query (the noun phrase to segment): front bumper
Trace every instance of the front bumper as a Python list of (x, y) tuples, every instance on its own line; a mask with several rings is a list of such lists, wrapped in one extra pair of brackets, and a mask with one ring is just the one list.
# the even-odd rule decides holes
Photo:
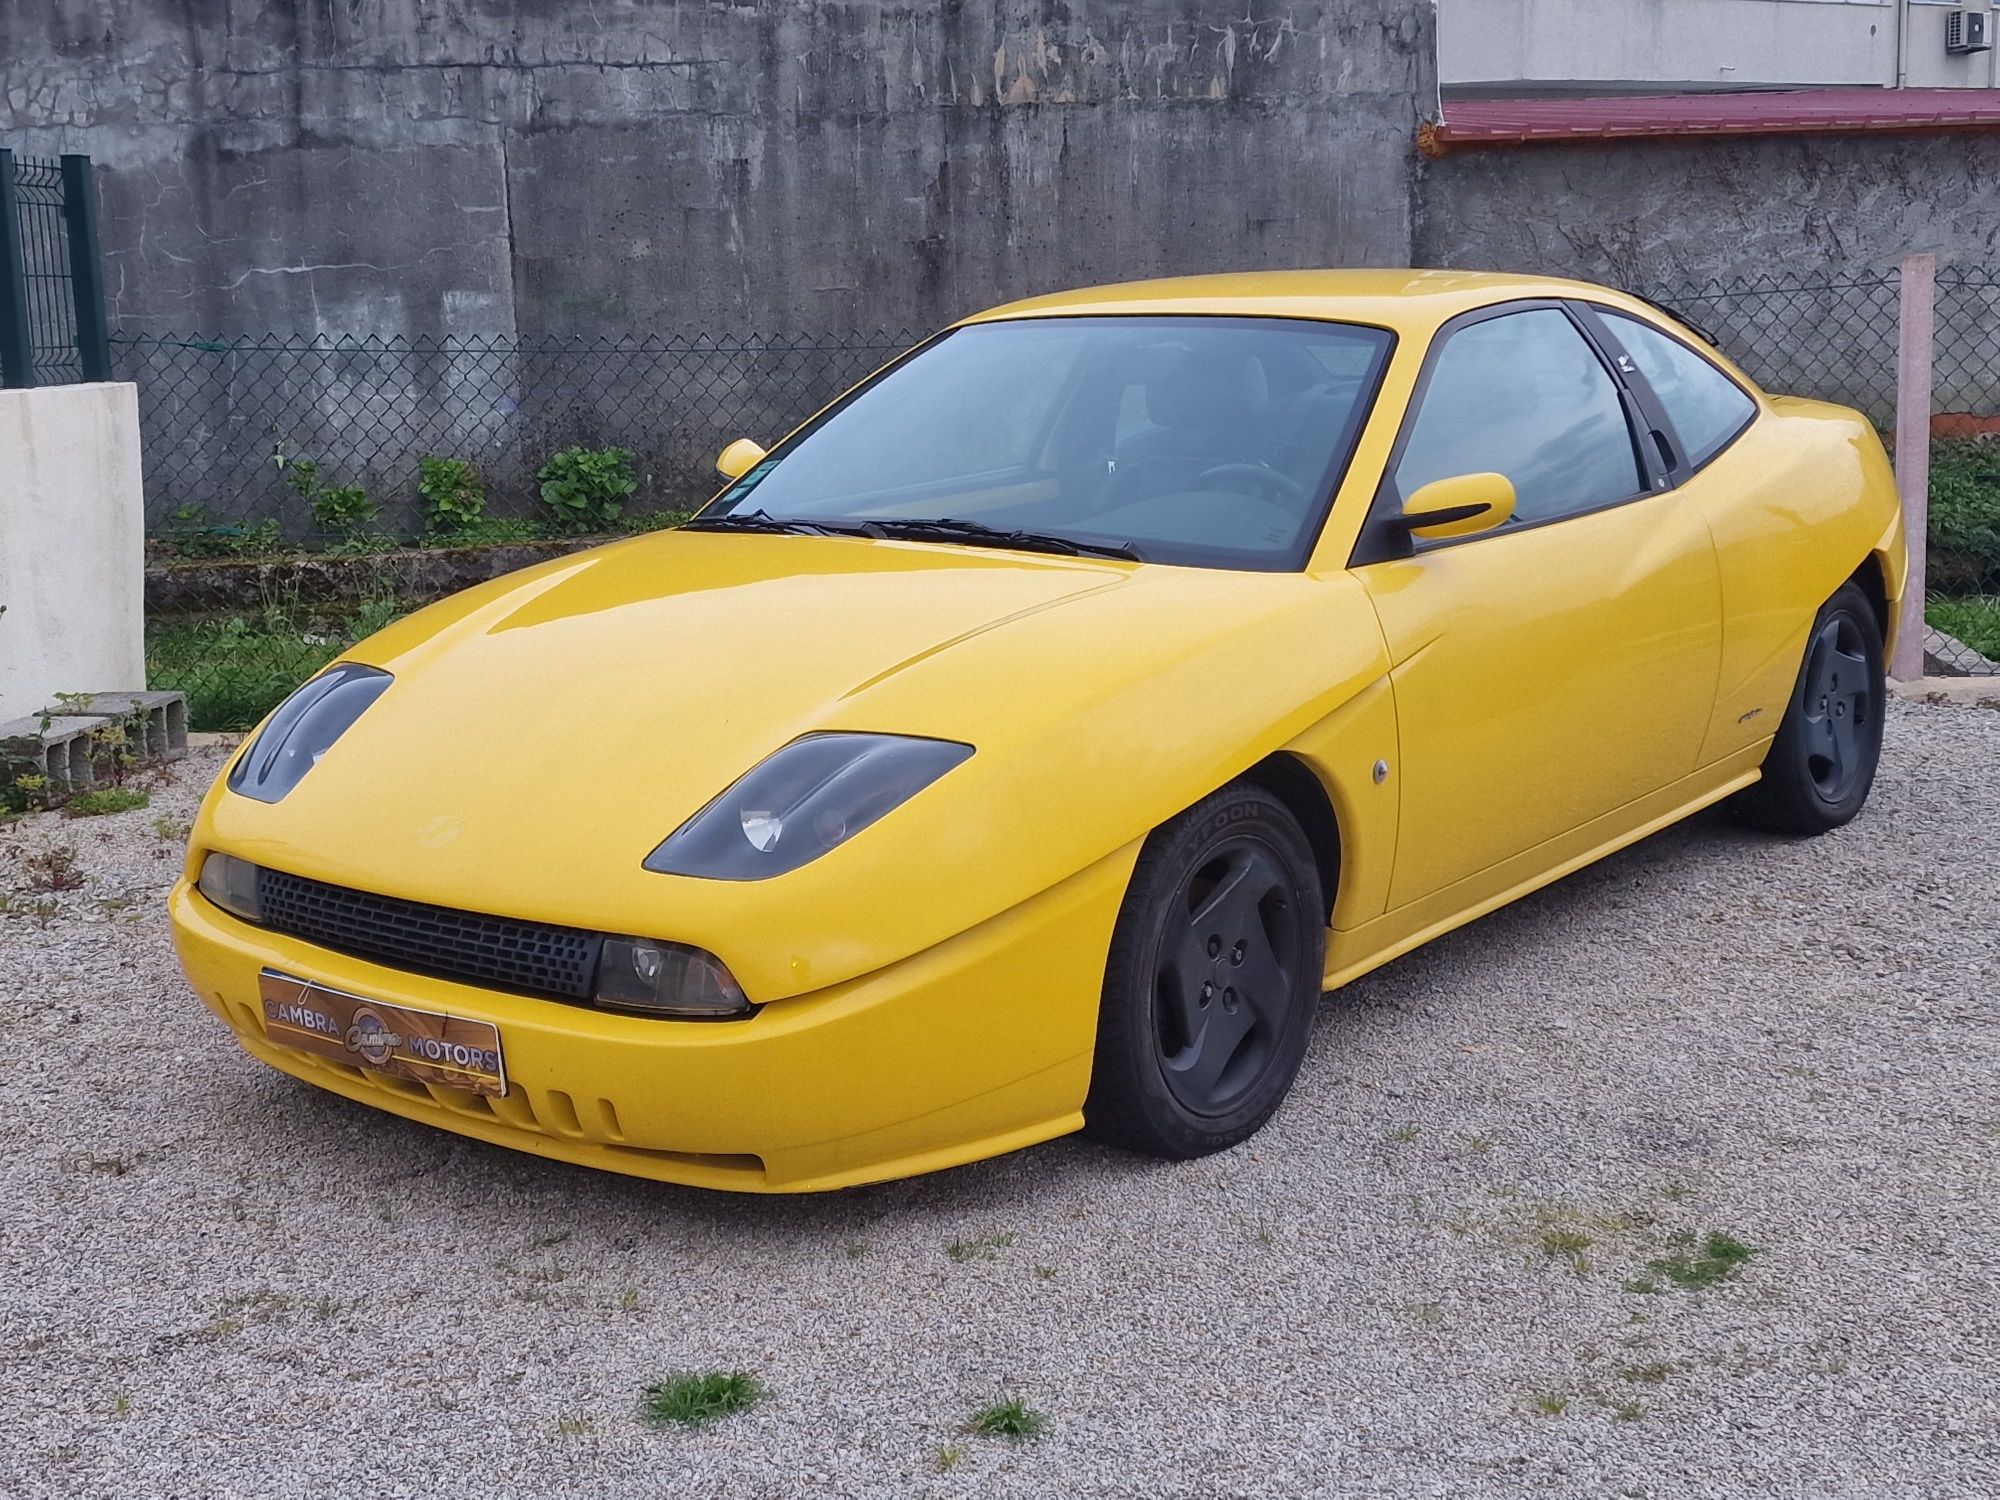
[[(1135, 844), (971, 930), (891, 966), (820, 992), (774, 1003), (740, 1022), (643, 1018), (492, 991), (389, 968), (245, 923), (219, 910), (183, 879), (169, 898), (177, 949), (192, 986), (253, 1056), (296, 1077), (371, 1106), (500, 1145), (586, 1166), (701, 1187), (760, 1192), (824, 1190), (935, 1170), (1018, 1148), (1080, 1128), (1111, 928), (1138, 851)], [(494, 1099), (347, 1066), (271, 1042), (263, 1025), (257, 975), (265, 967), (394, 1004), (494, 1022), (502, 1034), (510, 1091)]]

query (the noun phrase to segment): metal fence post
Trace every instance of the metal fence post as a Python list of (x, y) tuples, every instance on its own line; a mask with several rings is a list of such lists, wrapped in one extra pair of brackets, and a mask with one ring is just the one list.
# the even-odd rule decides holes
[(96, 201), (90, 157), (67, 153), (60, 160), (63, 202), (69, 258), (76, 344), (83, 381), (108, 381), (111, 377), (109, 335), (98, 246)]
[(1901, 681), (1914, 681), (1924, 676), (1924, 657), (1927, 523), (1932, 404), (1935, 295), (1935, 256), (1917, 253), (1901, 260), (1895, 443), (1895, 469), (1903, 511), (1909, 566), (1891, 675)]
[(33, 385), (33, 353), (28, 311), (26, 274), (13, 152), (0, 147), (0, 387), (26, 388)]

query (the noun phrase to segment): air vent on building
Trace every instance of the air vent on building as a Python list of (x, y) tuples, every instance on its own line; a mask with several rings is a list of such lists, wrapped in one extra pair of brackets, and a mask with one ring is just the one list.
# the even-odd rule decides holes
[(1960, 55), (1989, 51), (1992, 45), (1989, 39), (1989, 13), (1982, 9), (1953, 9), (1947, 17), (1946, 38), (1946, 49), (1949, 54)]

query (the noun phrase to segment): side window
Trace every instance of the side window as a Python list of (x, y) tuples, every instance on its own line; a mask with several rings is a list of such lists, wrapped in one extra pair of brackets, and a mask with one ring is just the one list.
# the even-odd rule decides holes
[(1657, 395), (1680, 438), (1691, 464), (1697, 467), (1715, 455), (1746, 425), (1757, 409), (1753, 400), (1709, 361), (1674, 338), (1632, 317), (1599, 309), (1616, 340), (1624, 347)]
[(1494, 470), (1511, 480), (1517, 493), (1516, 518), (1525, 521), (1549, 519), (1632, 498), (1646, 488), (1617, 386), (1589, 344), (1561, 310), (1546, 307), (1485, 319), (1453, 333), (1436, 360), (1395, 476), (1396, 489), (1404, 499), (1432, 480)]

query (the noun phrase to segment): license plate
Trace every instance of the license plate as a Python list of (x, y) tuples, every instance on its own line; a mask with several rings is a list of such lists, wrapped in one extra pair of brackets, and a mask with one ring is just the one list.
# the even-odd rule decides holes
[(491, 1023), (424, 1011), (364, 998), (265, 968), (259, 975), (266, 1036), (275, 1043), (344, 1063), (418, 1081), (503, 1097), (508, 1088), (498, 1028)]

